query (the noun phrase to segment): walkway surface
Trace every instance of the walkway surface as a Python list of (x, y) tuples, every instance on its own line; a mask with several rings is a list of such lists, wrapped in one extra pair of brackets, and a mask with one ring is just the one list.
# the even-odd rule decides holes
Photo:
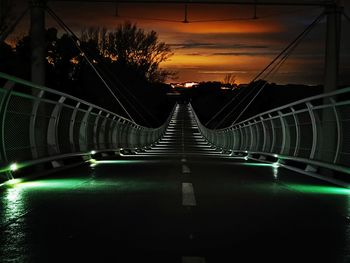
[(247, 161), (223, 155), (216, 157), (212, 155), (216, 153), (201, 137), (186, 105), (180, 105), (176, 111), (166, 135), (157, 145), (143, 153), (114, 160), (103, 160), (33, 181), (21, 183), (6, 189), (0, 189), (0, 262), (204, 262), (349, 262), (350, 248), (350, 190), (329, 185), (312, 178), (266, 164)]

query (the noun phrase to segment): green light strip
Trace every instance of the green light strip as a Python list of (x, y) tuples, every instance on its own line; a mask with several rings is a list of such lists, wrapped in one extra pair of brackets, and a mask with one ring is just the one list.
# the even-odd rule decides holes
[(344, 188), (342, 187), (330, 186), (312, 185), (296, 184), (287, 184), (289, 188), (305, 193), (312, 194), (332, 195), (345, 195), (350, 196), (350, 189)]

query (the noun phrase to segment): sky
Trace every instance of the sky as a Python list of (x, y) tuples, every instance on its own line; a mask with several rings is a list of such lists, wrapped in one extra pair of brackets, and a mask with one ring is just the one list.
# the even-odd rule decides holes
[[(254, 13), (254, 6), (222, 5), (206, 5), (190, 4), (187, 8), (187, 19), (189, 23), (183, 23), (185, 16), (185, 6), (181, 4), (118, 4), (118, 9), (114, 3), (49, 2), (49, 6), (63, 19), (68, 26), (78, 33), (84, 28), (93, 26), (105, 27), (111, 30), (124, 21), (131, 21), (147, 31), (153, 30), (157, 32), (160, 40), (170, 45), (174, 54), (168, 61), (161, 64), (162, 68), (177, 72), (178, 79), (167, 82), (204, 81), (222, 81), (227, 74), (234, 74), (238, 83), (248, 83), (324, 10), (319, 7), (268, 7), (258, 6), (256, 11), (257, 19), (253, 19)], [(268, 81), (284, 84), (289, 83), (322, 84), (324, 72), (325, 34), (326, 23), (323, 19), (294, 51), (276, 73), (269, 76)], [(350, 84), (350, 50), (346, 49), (350, 42), (350, 22), (344, 18), (341, 53), (341, 71), (340, 84)], [(24, 20), (12, 37), (25, 34), (27, 24)], [(59, 27), (48, 17), (48, 26)]]

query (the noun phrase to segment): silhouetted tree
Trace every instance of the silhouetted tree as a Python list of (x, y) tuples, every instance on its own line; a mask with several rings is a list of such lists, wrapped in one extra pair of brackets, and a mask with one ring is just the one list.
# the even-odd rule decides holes
[(230, 73), (228, 74), (226, 74), (223, 81), (224, 84), (229, 84), (227, 85), (234, 86), (236, 83), (236, 76), (234, 74)]
[(128, 68), (134, 69), (140, 76), (144, 76), (149, 82), (164, 82), (169, 77), (173, 76), (175, 73), (160, 69), (160, 64), (173, 55), (169, 45), (163, 42), (159, 41), (157, 33), (154, 31), (146, 32), (142, 29), (138, 28), (136, 24), (132, 24), (129, 22), (125, 22), (124, 24), (120, 24), (115, 30), (109, 32), (104, 28), (93, 28), (85, 29), (82, 33), (82, 41), (88, 44), (91, 49), (94, 45), (98, 50), (101, 55), (110, 59), (121, 66)]

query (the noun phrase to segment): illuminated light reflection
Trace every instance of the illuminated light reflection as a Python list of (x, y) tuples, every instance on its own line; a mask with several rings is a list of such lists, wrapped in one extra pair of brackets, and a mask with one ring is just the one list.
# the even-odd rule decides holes
[(341, 187), (331, 186), (323, 186), (313, 185), (293, 184), (288, 184), (288, 187), (296, 190), (301, 192), (313, 194), (317, 194), (334, 195), (349, 195), (350, 197), (350, 189), (345, 188)]
[(268, 163), (253, 163), (249, 162), (251, 163), (240, 163), (238, 164), (246, 166), (261, 167), (271, 167), (272, 165)]
[(18, 164), (16, 163), (12, 163), (14, 164), (11, 164), (9, 168), (11, 171), (15, 171), (19, 169)]
[(102, 160), (98, 161), (94, 160), (94, 163), (97, 164), (134, 164), (141, 163), (139, 164), (144, 163), (148, 163), (151, 161), (147, 161), (131, 160)]
[(277, 181), (278, 177), (278, 167), (273, 167), (273, 173), (274, 179), (276, 179)]
[(46, 189), (50, 190), (55, 189), (70, 189), (81, 185), (87, 182), (87, 180), (85, 179), (45, 179), (47, 180), (42, 180), (26, 182), (20, 184), (16, 186), (16, 188), (21, 189), (28, 189), (32, 188), (39, 189)]
[[(28, 208), (26, 204), (26, 192), (22, 189), (17, 187), (18, 179), (12, 179), (10, 183), (16, 183), (16, 185), (12, 187), (6, 189), (3, 193), (2, 203), (2, 207), (0, 215), (0, 221), (1, 225), (3, 225), (10, 224), (7, 226), (6, 231), (2, 231), (1, 236), (2, 241), (5, 249), (6, 246), (7, 251), (11, 251), (11, 257), (18, 260), (22, 262), (28, 262), (28, 259), (26, 257), (27, 251), (27, 247), (23, 245), (27, 243), (26, 231), (22, 231), (26, 228), (27, 222), (24, 217), (22, 218), (23, 215), (28, 212)], [(16, 224), (11, 224), (8, 223), (14, 222), (15, 219)]]
[(98, 161), (94, 159), (90, 159), (89, 161), (90, 163), (90, 167), (94, 167), (101, 164), (136, 164), (149, 163), (153, 161), (148, 161), (130, 160), (102, 160)]
[(6, 183), (5, 181), (5, 185), (15, 185), (20, 183), (24, 180), (18, 179), (12, 179), (8, 180)]
[(112, 188), (117, 191), (137, 191), (146, 189), (147, 190), (159, 189), (163, 185), (158, 182), (154, 182), (134, 180), (124, 180), (126, 179), (114, 180), (116, 179), (110, 180), (107, 179), (103, 180), (94, 180), (83, 178), (77, 179), (48, 179), (28, 182), (22, 183), (16, 186), (16, 190), (37, 191), (44, 191), (55, 192), (71, 190), (75, 189), (80, 191), (86, 191), (88, 192), (93, 191), (97, 191), (107, 189), (105, 188), (111, 189)]

